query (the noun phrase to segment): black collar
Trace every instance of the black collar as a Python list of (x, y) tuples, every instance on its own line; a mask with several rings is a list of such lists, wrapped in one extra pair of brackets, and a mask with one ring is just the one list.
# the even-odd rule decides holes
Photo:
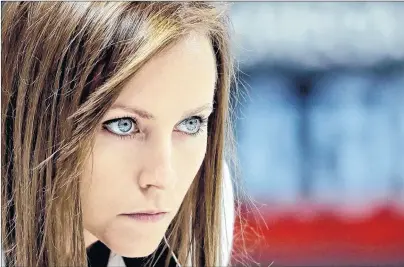
[[(107, 267), (110, 255), (110, 249), (100, 241), (98, 241), (91, 246), (91, 247), (87, 249), (87, 258), (89, 267)], [(152, 257), (150, 255), (149, 257), (137, 258), (130, 258), (122, 257), (126, 267), (146, 267), (145, 263)], [(169, 251), (162, 246), (160, 246), (156, 252), (156, 256), (163, 252), (161, 256), (158, 260), (154, 266), (159, 267), (164, 267), (166, 258)], [(171, 256), (169, 267), (176, 267), (175, 261)]]

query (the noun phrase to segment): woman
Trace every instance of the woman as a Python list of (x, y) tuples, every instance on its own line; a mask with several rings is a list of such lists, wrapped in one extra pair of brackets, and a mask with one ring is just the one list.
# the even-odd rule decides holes
[(164, 3), (136, 2), (24, 2), (4, 4), (2, 27), (2, 245), (6, 266), (87, 266), (87, 261), (100, 263), (93, 256), (106, 259), (110, 266), (139, 264), (139, 259), (146, 264), (164, 263), (168, 265), (223, 266), (229, 263), (234, 215), (230, 176), (223, 174), (230, 144), (229, 95), (232, 70), (226, 14), (218, 5), (199, 2)]

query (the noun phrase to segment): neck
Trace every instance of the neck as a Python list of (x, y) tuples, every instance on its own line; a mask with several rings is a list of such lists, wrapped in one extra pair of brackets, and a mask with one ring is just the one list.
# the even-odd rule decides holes
[(88, 248), (93, 244), (98, 241), (98, 238), (97, 238), (87, 230), (85, 228), (84, 231), (84, 236), (85, 244), (86, 248)]

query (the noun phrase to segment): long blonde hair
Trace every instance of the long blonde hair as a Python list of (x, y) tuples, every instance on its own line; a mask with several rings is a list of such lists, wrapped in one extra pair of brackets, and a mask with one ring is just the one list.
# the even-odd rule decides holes
[(209, 122), (208, 148), (204, 162), (185, 198), (179, 212), (168, 229), (168, 242), (177, 255), (180, 262), (187, 262), (192, 244), (192, 266), (217, 266), (220, 252), (219, 238), (221, 186), (223, 162), (230, 155), (224, 147), (232, 147), (229, 107), (230, 90), (233, 74), (232, 60), (229, 50), (228, 21), (225, 10), (216, 4), (197, 2), (28, 2), (17, 3), (4, 3), (2, 27), (1, 87), (2, 119), (2, 156), (1, 181), (2, 199), (2, 245), (7, 263), (14, 266), (87, 266), (79, 193), (79, 183), (83, 165), (91, 149), (95, 130), (104, 114), (118, 96), (123, 84), (141, 68), (148, 60), (192, 31), (204, 31), (210, 37), (217, 59), (218, 75), (214, 111)]

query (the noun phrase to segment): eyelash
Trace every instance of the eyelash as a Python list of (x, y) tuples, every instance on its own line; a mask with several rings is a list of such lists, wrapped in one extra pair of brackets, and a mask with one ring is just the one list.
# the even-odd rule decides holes
[(135, 134), (125, 135), (119, 135), (114, 133), (108, 129), (107, 125), (113, 122), (123, 119), (128, 119), (133, 121), (133, 123), (135, 126), (136, 127), (138, 123), (136, 119), (136, 118), (129, 116), (121, 116), (119, 117), (115, 117), (104, 122), (103, 122), (102, 126), (102, 130), (106, 131), (108, 133), (113, 135), (114, 136), (124, 140), (125, 139), (131, 139), (135, 137)]
[[(106, 131), (114, 136), (124, 140), (125, 139), (131, 139), (135, 137), (136, 131), (135, 134), (125, 135), (119, 135), (114, 133), (110, 131), (106, 125), (107, 125), (113, 122), (123, 119), (127, 119), (132, 120), (135, 126), (135, 128), (138, 124), (136, 118), (129, 116), (120, 116), (122, 117), (117, 117), (110, 119), (107, 121), (103, 122), (102, 126), (102, 130)], [(196, 118), (200, 120), (200, 126), (197, 132), (193, 133), (187, 133), (179, 131), (178, 132), (187, 136), (192, 136), (194, 137), (202, 133), (205, 127), (208, 123), (208, 117), (196, 116), (192, 116), (182, 121), (184, 121), (188, 119)]]
[(197, 132), (193, 133), (188, 133), (180, 132), (180, 133), (188, 136), (192, 136), (194, 137), (202, 133), (204, 129), (208, 122), (208, 118), (199, 116), (193, 116), (189, 118), (188, 118), (182, 121), (188, 120), (194, 118), (196, 118), (200, 120), (200, 126)]

